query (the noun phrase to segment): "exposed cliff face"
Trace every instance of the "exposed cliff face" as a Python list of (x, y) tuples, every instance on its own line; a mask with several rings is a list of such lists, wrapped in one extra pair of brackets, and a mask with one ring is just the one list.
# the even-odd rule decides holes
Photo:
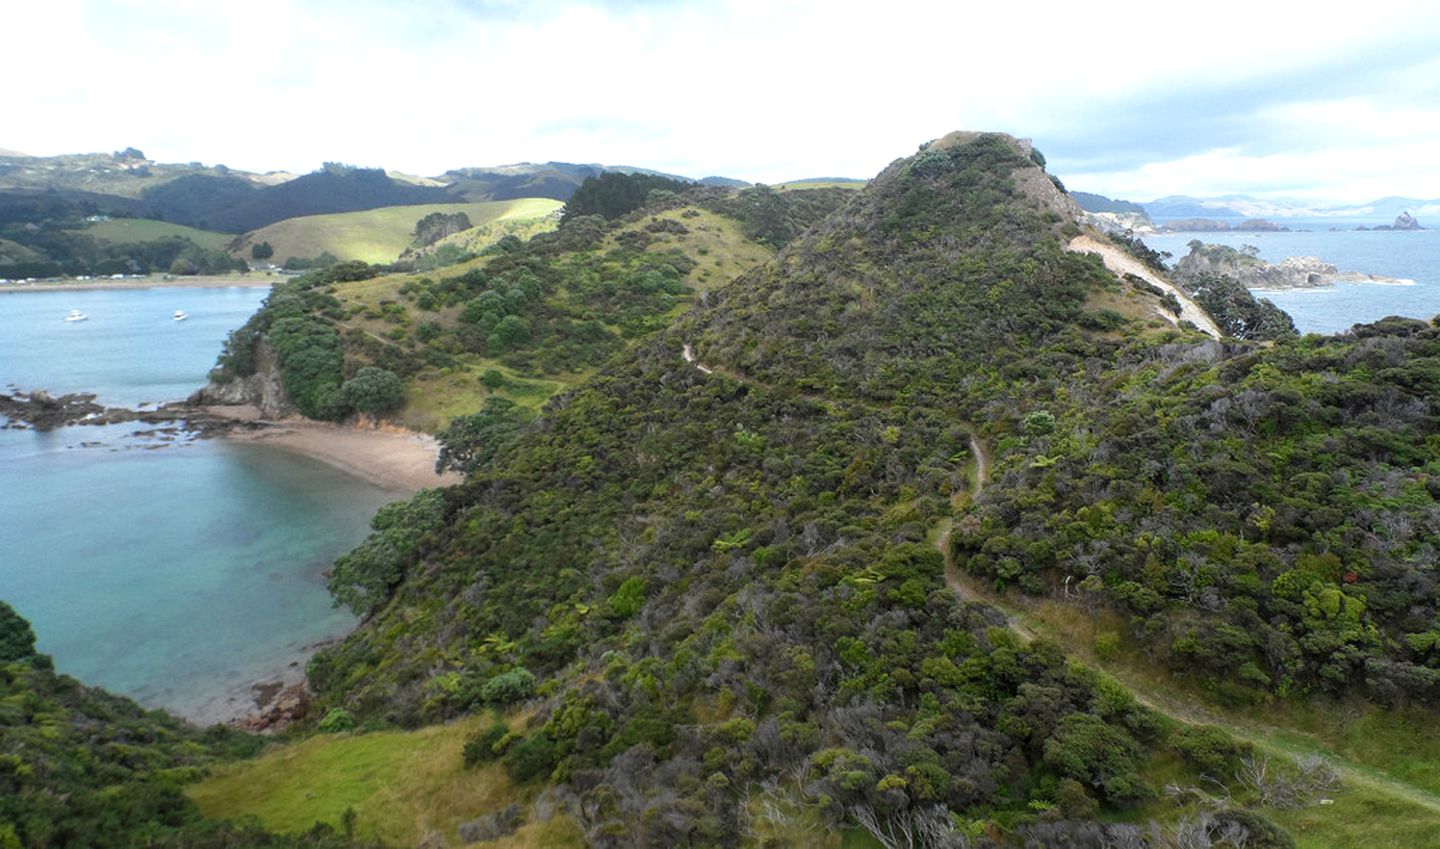
[(276, 355), (272, 348), (263, 341), (257, 344), (256, 357), (257, 367), (255, 373), (249, 376), (222, 383), (212, 381), (189, 397), (188, 403), (203, 405), (248, 405), (257, 407), (263, 416), (277, 418), (298, 413), (298, 408), (284, 388)]

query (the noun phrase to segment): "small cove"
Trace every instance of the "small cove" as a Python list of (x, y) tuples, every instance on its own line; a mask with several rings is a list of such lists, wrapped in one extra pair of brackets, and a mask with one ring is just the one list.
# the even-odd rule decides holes
[[(251, 684), (297, 671), (314, 645), (348, 631), (354, 619), (332, 606), (322, 575), (334, 558), (362, 540), (376, 508), (402, 495), (313, 460), (261, 444), (196, 439), (152, 426), (68, 427), (47, 433), (0, 429), (0, 596), (34, 624), (40, 649), (54, 656), (59, 671), (203, 722), (221, 719), (248, 708)], [(142, 289), (15, 293), (0, 296), (0, 383), (9, 388), (96, 392), (104, 403), (122, 405), (179, 400), (201, 385), (227, 332), (243, 323), (264, 297), (264, 289)], [(75, 308), (91, 317), (69, 325), (61, 319)], [(189, 320), (172, 321), (175, 309), (185, 309)]]

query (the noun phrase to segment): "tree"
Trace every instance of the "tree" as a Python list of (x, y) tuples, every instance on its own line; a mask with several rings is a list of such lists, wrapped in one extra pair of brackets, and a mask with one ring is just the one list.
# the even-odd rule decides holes
[(35, 655), (35, 636), (29, 623), (22, 617), (7, 603), (0, 601), (0, 663), (9, 662), (26, 659)]
[(488, 461), (516, 439), (525, 426), (532, 420), (533, 414), (509, 400), (498, 396), (487, 397), (481, 411), (470, 415), (455, 417), (449, 426), (438, 434), (441, 447), (436, 465), (437, 474), (448, 469), (468, 474)]
[(252, 259), (261, 260), (269, 259), (273, 257), (274, 251), (273, 246), (267, 241), (263, 241), (252, 245), (251, 251)]
[(367, 413), (373, 416), (399, 408), (405, 403), (406, 391), (404, 381), (392, 371), (374, 366), (361, 367), (354, 377), (343, 384), (340, 389), (340, 399), (347, 406), (357, 411)]

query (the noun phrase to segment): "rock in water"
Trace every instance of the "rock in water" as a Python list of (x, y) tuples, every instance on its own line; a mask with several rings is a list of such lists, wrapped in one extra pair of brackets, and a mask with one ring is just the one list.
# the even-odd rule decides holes
[(1401, 213), (1396, 219), (1391, 229), (1396, 230), (1419, 230), (1424, 229), (1414, 217), (1407, 211)]

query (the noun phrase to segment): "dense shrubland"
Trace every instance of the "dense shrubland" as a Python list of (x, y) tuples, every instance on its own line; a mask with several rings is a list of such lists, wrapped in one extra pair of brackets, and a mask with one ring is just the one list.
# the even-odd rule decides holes
[(1086, 382), (1041, 388), (1030, 401), (1057, 418), (1053, 434), (1006, 436), (1011, 459), (956, 543), (968, 569), (1037, 594), (1069, 577), (1087, 594), (1128, 613), (1135, 634), (1159, 662), (1208, 681), (1225, 696), (1242, 700), (1319, 691), (1367, 693), (1387, 701), (1416, 700), (1434, 705), (1440, 683), (1434, 565), (1440, 535), (1440, 485), (1433, 447), (1440, 435), (1435, 399), (1440, 391), (1440, 330), (1421, 321), (1390, 319), (1334, 337), (1288, 337), (1267, 348), (1184, 340), (1138, 339), (1115, 344), (1107, 360), (1092, 363)]
[[(401, 556), (338, 576), (338, 592), (364, 592), (365, 627), (314, 659), (309, 672), (325, 703), (373, 721), (411, 726), (528, 700), (533, 710), (524, 729), (486, 726), (466, 745), (466, 763), (501, 762), (515, 781), (546, 783), (595, 846), (731, 845), (766, 828), (851, 822), (883, 838), (923, 832), (932, 846), (1015, 838), (1093, 846), (1140, 830), (1083, 823), (1101, 811), (1122, 812), (1158, 793), (1149, 767), (1166, 750), (1228, 763), (1234, 746), (1180, 738), (1119, 686), (1069, 662), (1054, 644), (1021, 642), (993, 609), (961, 603), (946, 585), (933, 532), (959, 506), (962, 524), (991, 509), (989, 490), (971, 507), (975, 421), (1012, 458), (1027, 446), (1002, 439), (1020, 416), (1030, 414), (1028, 431), (1052, 436), (1069, 422), (1032, 403), (1147, 334), (1128, 320), (1100, 333), (1080, 330), (1089, 294), (1118, 285), (1095, 260), (1060, 248), (1072, 225), (1020, 190), (1011, 175), (1033, 162), (1003, 137), (983, 136), (967, 143), (941, 144), (890, 168), (859, 198), (796, 239), (775, 261), (721, 289), (670, 329), (650, 335), (526, 425), (498, 411), (447, 438), (495, 449), (470, 463), (466, 485), (426, 496), (426, 529)], [(1257, 836), (1274, 827), (1241, 810), (1204, 823)], [(689, 342), (710, 374), (679, 356)]]

